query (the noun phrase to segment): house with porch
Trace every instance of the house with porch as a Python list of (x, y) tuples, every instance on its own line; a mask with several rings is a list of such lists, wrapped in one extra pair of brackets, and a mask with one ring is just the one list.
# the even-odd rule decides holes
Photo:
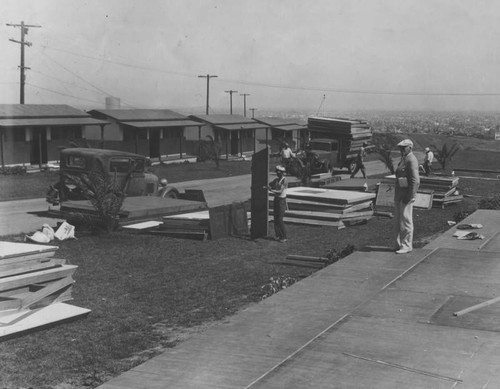
[(95, 119), (110, 121), (110, 125), (106, 130), (104, 142), (105, 148), (121, 150), (136, 153), (150, 157), (152, 161), (174, 159), (183, 159), (198, 155), (202, 123), (197, 122), (179, 113), (166, 109), (97, 109), (87, 112)]
[(273, 117), (263, 117), (261, 118), (255, 118), (256, 121), (270, 128), (271, 138), (268, 142), (272, 152), (277, 152), (283, 142), (287, 142), (291, 148), (295, 150), (304, 147), (308, 140), (307, 129), (307, 125), (303, 124), (300, 124), (292, 119), (285, 119)]
[(204, 124), (200, 131), (205, 137), (208, 135), (212, 136), (215, 141), (221, 143), (222, 157), (229, 160), (232, 157), (241, 157), (250, 155), (266, 147), (266, 143), (257, 141), (260, 139), (267, 139), (269, 135), (268, 132), (268, 125), (260, 123), (253, 119), (247, 118), (241, 115), (215, 114), (217, 115), (192, 115), (188, 116), (193, 120)]
[(67, 105), (42, 105), (20, 104), (0, 104), (0, 158), (2, 167), (9, 165), (38, 165), (39, 167), (52, 161), (59, 161), (59, 150), (74, 145), (82, 146), (86, 145), (87, 132), (94, 132), (103, 135), (105, 126), (109, 125), (108, 121), (95, 119), (85, 112)]

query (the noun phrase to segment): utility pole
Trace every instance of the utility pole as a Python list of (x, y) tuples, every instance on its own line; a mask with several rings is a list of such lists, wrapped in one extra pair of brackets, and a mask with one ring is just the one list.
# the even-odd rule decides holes
[(254, 111), (258, 109), (254, 108), (249, 108), (250, 111), (252, 111), (252, 120), (254, 117)]
[(230, 112), (231, 116), (233, 114), (232, 109), (233, 104), (232, 103), (232, 95), (233, 93), (237, 93), (239, 91), (233, 90), (228, 90), (230, 91), (225, 91), (225, 93), (229, 93), (230, 95)]
[(210, 78), (215, 78), (219, 77), (216, 75), (212, 75), (209, 74), (205, 75), (200, 75), (197, 77), (202, 78), (206, 78), (207, 82), (206, 107), (206, 115), (210, 114), (209, 113), (209, 82)]
[(240, 96), (243, 96), (244, 100), (244, 117), (246, 117), (246, 97), (250, 95), (251, 94), (247, 94), (243, 93), (245, 94), (240, 94)]
[(33, 43), (25, 41), (25, 37), (28, 33), (28, 29), (31, 27), (36, 28), (42, 27), (38, 25), (28, 25), (21, 21), (21, 24), (6, 24), (7, 26), (16, 27), (20, 27), (21, 33), (21, 40), (19, 41), (13, 39), (9, 39), (10, 41), (21, 44), (21, 62), (19, 67), (20, 69), (20, 104), (24, 104), (25, 98), (24, 99), (25, 76), (25, 69), (31, 69), (25, 66), (25, 46), (31, 46)]

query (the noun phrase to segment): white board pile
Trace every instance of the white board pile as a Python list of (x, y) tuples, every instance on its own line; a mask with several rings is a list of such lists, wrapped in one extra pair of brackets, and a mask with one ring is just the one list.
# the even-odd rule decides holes
[[(327, 226), (337, 227), (339, 229), (343, 228), (347, 225), (351, 225), (365, 222), (373, 217), (373, 202), (376, 195), (373, 193), (367, 193), (319, 188), (301, 187), (287, 189), (287, 210), (285, 213), (284, 221), (290, 223)], [(270, 198), (270, 214), (273, 215), (273, 198)]]
[(463, 201), (463, 196), (458, 193), (457, 187), (459, 183), (459, 176), (420, 176), (420, 189), (433, 190), (433, 207), (443, 207), (447, 205), (457, 203)]
[(11, 336), (26, 331), (89, 314), (90, 310), (66, 304), (66, 301), (72, 300), (71, 292), (74, 281), (72, 276), (78, 267), (73, 265), (67, 265), (65, 260), (54, 258), (54, 254), (58, 247), (35, 244), (8, 242), (0, 241), (0, 338)]

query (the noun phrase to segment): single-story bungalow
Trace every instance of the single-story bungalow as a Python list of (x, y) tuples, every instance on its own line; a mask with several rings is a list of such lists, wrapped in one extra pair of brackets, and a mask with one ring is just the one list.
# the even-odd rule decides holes
[(287, 141), (292, 149), (298, 149), (305, 146), (307, 142), (307, 125), (300, 124), (292, 119), (285, 119), (273, 117), (265, 117), (261, 118), (256, 118), (255, 120), (267, 126), (271, 129), (271, 147), (273, 152), (275, 148), (279, 147), (279, 144)]
[[(97, 109), (87, 112), (94, 118), (107, 121), (111, 123), (106, 129), (104, 144), (105, 148), (121, 150), (149, 156), (152, 160), (173, 157), (181, 159), (187, 155), (199, 155), (200, 128), (203, 124), (192, 120), (182, 114), (165, 109)], [(98, 137), (97, 133), (92, 135)]]
[(42, 105), (20, 104), (0, 104), (0, 156), (2, 168), (6, 165), (40, 165), (59, 160), (59, 150), (72, 145), (85, 146), (87, 132), (91, 129), (102, 135), (105, 127), (109, 122), (95, 119), (85, 112), (67, 105)]
[(211, 135), (216, 142), (220, 142), (222, 150), (222, 157), (229, 159), (230, 156), (237, 156), (241, 157), (247, 154), (252, 154), (266, 147), (265, 142), (259, 142), (260, 139), (267, 140), (269, 126), (258, 122), (253, 119), (247, 118), (241, 115), (230, 115), (217, 114), (213, 115), (189, 115), (191, 119), (204, 124), (201, 130), (205, 137)]

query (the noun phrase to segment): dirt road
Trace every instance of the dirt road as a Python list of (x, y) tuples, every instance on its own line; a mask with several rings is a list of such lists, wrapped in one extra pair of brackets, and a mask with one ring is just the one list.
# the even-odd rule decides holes
[[(42, 199), (34, 199), (0, 202), (0, 236), (34, 232), (41, 229), (45, 222), (54, 227), (59, 220), (38, 216), (42, 212), (47, 211), (48, 205), (43, 197)], [(205, 197), (209, 206), (216, 206), (230, 203), (234, 201), (243, 201), (251, 198), (251, 174), (236, 176), (213, 179), (190, 181), (177, 183), (174, 185), (182, 191), (186, 189), (200, 189), (204, 191)], [(366, 163), (367, 174), (370, 176), (388, 173), (384, 165), (378, 161), (370, 161)], [(343, 173), (343, 179), (347, 179), (349, 175)], [(358, 177), (362, 174), (358, 173)]]

